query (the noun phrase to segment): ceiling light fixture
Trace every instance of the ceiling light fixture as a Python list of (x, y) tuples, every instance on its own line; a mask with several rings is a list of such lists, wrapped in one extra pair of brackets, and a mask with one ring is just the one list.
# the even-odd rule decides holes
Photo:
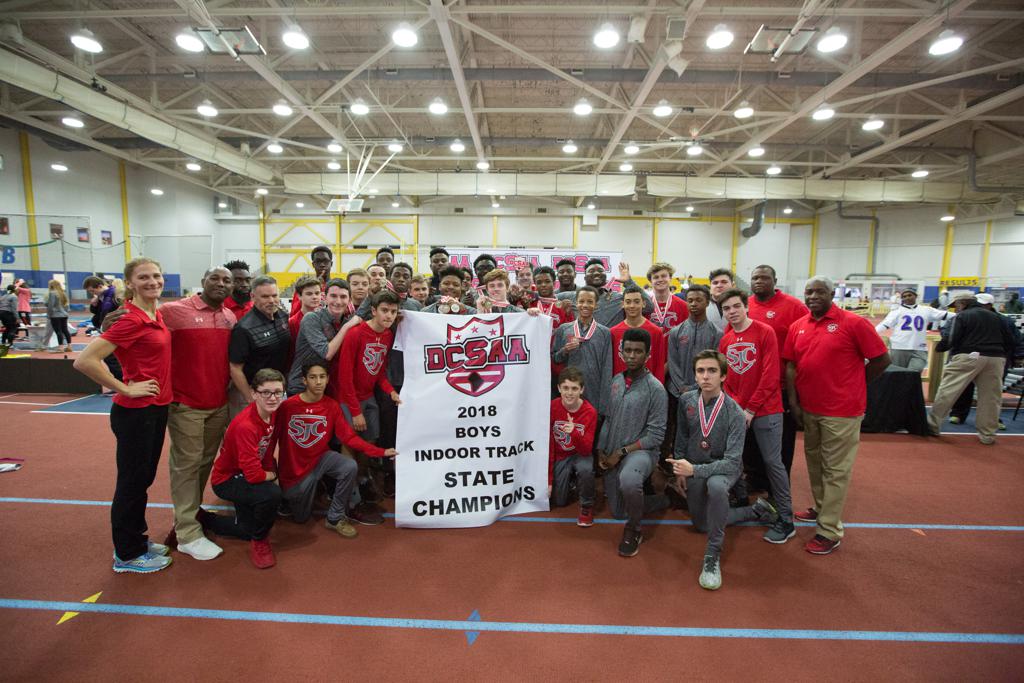
[(455, 139), (450, 145), (450, 150), (454, 153), (461, 153), (465, 151), (465, 146), (463, 142), (459, 139)]
[(293, 113), (293, 108), (284, 100), (282, 99), (273, 105), (272, 110), (274, 114), (283, 117), (291, 116)]
[(940, 33), (936, 39), (929, 47), (929, 54), (936, 56), (942, 56), (953, 52), (959, 49), (963, 43), (963, 38), (955, 33), (951, 29), (946, 29)]
[(400, 205), (401, 204), (397, 201), (392, 201), (391, 204), (392, 208), (398, 208)]
[(74, 116), (66, 116), (61, 119), (63, 125), (68, 127), (75, 128), (83, 128), (85, 124), (82, 120)]
[(633, 155), (637, 154), (640, 150), (639, 146), (635, 142), (631, 141), (624, 147), (623, 152), (628, 155)]
[(673, 109), (666, 100), (662, 99), (658, 103), (652, 110), (652, 114), (656, 117), (660, 118), (664, 118), (669, 116), (673, 113)]
[(271, 142), (266, 146), (267, 151), (273, 154), (279, 154), (283, 152), (284, 148), (280, 143), (276, 142)]
[(282, 40), (287, 47), (298, 50), (304, 50), (309, 47), (310, 41), (307, 35), (297, 26), (292, 26), (282, 34)]
[(218, 114), (218, 110), (208, 99), (201, 102), (196, 108), (197, 113), (204, 117), (209, 118), (216, 117)]
[(398, 46), (407, 48), (415, 46), (418, 42), (418, 36), (414, 29), (406, 22), (402, 22), (396, 27), (391, 36), (393, 43)]
[(445, 115), (448, 111), (448, 107), (440, 97), (437, 97), (432, 100), (428, 106), (428, 109), (431, 114), (438, 115)]
[(766, 169), (765, 173), (772, 176), (781, 174), (782, 170), (779, 166), (773, 165)]
[(102, 44), (97, 40), (95, 36), (90, 30), (84, 28), (76, 31), (70, 37), (71, 43), (77, 48), (89, 53), (95, 54), (103, 52)]
[(633, 165), (627, 162), (625, 162), (620, 164), (619, 169), (622, 172), (631, 172), (633, 169)]
[(331, 153), (337, 154), (342, 152), (343, 148), (340, 144), (335, 141), (333, 141), (327, 145), (326, 149)]
[(50, 168), (55, 171), (61, 172), (65, 172), (68, 170), (68, 166), (61, 162), (55, 162), (50, 165)]
[(341, 165), (338, 161), (332, 160), (326, 164), (327, 169), (333, 171), (338, 171), (341, 169)]
[(500, 208), (500, 204), (497, 202), (492, 202), (491, 206), (496, 209), (499, 208)]
[(749, 149), (747, 155), (753, 158), (762, 157), (765, 153), (765, 148), (758, 146)]
[(609, 49), (615, 47), (620, 41), (620, 35), (611, 23), (606, 22), (600, 26), (599, 30), (594, 34), (593, 41), (598, 48), (605, 49)]
[(304, 208), (304, 203), (302, 202), (296, 202), (295, 206), (297, 207), (295, 208)]
[(223, 209), (229, 208), (228, 207), (228, 203), (223, 201), (219, 201), (221, 202), (218, 202), (218, 208)]
[(703, 147), (696, 143), (695, 143), (687, 147), (686, 151), (687, 155), (693, 157), (701, 155), (704, 151)]
[(387, 147), (388, 151), (394, 154), (400, 153), (404, 150), (404, 146), (396, 140), (392, 140)]
[(731, 45), (734, 39), (733, 33), (729, 30), (725, 24), (717, 24), (710, 35), (706, 38), (706, 45), (709, 49), (716, 50), (723, 49)]
[(783, 213), (787, 215), (792, 214), (793, 210), (792, 207), (787, 206), (783, 208)]
[(812, 114), (812, 119), (816, 121), (823, 121), (831, 119), (835, 115), (835, 110), (829, 105), (823, 102)]
[(929, 171), (925, 169), (919, 169), (911, 172), (911, 177), (919, 179), (927, 177), (929, 175)]
[(150, 193), (155, 196), (162, 196), (165, 192), (160, 188), (155, 187), (150, 189)]
[(380, 191), (376, 188), (370, 188), (368, 191), (369, 194), (378, 194), (379, 192)]
[(200, 38), (190, 29), (186, 29), (176, 35), (175, 40), (176, 44), (182, 49), (189, 52), (197, 53), (204, 52), (205, 48), (204, 44)]
[(884, 127), (884, 121), (881, 119), (872, 117), (865, 121), (862, 125), (862, 130), (867, 131), (873, 131), (878, 130)]
[(186, 170), (194, 172), (198, 172), (202, 170), (202, 166), (198, 163), (194, 161), (186, 163)]
[(596, 206), (594, 202), (589, 202), (586, 208), (589, 210), (595, 210)]
[(734, 112), (734, 117), (738, 119), (746, 119), (752, 117), (754, 113), (754, 110), (747, 101), (742, 101), (740, 105)]
[(369, 112), (369, 107), (363, 99), (359, 98), (352, 103), (349, 108), (350, 113), (354, 115), (361, 116), (367, 115)]
[(838, 26), (831, 26), (819, 40), (816, 45), (818, 51), (824, 53), (830, 53), (835, 52), (845, 47), (848, 41), (848, 37)]
[(691, 213), (695, 211), (695, 207), (692, 205), (688, 205), (685, 207), (685, 211)]
[(940, 217), (939, 220), (946, 223), (951, 222), (955, 220), (955, 216), (951, 214), (947, 214)]
[(587, 116), (591, 114), (593, 110), (592, 106), (586, 98), (582, 98), (573, 106), (573, 112), (579, 116)]
[(269, 192), (266, 188), (259, 188), (255, 190), (256, 194), (262, 196), (266, 196)]
[(490, 165), (486, 160), (481, 160), (476, 163), (476, 168), (481, 171), (486, 171), (490, 169)]
[(567, 154), (575, 154), (578, 150), (577, 146), (573, 142), (572, 140), (568, 140), (562, 147), (562, 151)]

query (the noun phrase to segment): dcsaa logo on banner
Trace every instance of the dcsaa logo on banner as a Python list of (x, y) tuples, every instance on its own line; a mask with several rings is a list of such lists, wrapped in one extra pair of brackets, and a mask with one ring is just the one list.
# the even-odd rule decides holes
[(404, 312), (394, 347), (404, 351), (405, 377), (398, 417), (396, 472), (396, 526), (404, 527), (439, 528), (485, 526), (504, 516), (549, 509), (547, 496), (550, 348), (551, 323), (547, 317), (518, 314), (483, 314), (467, 316)]

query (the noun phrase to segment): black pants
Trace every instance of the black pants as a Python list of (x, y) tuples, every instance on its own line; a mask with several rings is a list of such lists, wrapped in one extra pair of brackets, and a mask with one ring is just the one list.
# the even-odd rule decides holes
[(0, 312), (0, 323), (4, 328), (2, 339), (2, 343), (6, 345), (12, 344), (16, 336), (19, 326), (18, 321), (15, 315), (6, 310)]
[(31, 325), (31, 313), (26, 311), (21, 311), (17, 314), (23, 324), (27, 326)]
[(218, 515), (211, 518), (211, 529), (216, 535), (230, 536), (246, 540), (260, 540), (267, 537), (277, 517), (277, 512), (282, 495), (279, 485), (276, 481), (266, 481), (255, 484), (249, 483), (241, 473), (221, 483), (213, 486), (214, 493), (223, 499), (234, 503), (235, 511), (234, 516)]
[(168, 414), (168, 406), (150, 406), (142, 408), (126, 408), (114, 403), (110, 413), (110, 424), (117, 441), (116, 455), (117, 481), (111, 508), (112, 537), (117, 557), (125, 561), (133, 559), (147, 552), (147, 527), (145, 515), (148, 498), (147, 490), (154, 480), (162, 451)]
[[(771, 491), (770, 484), (764, 464), (764, 461), (752, 431), (748, 429), (746, 433), (742, 457), (743, 461), (744, 475), (748, 485), (748, 490)], [(783, 428), (781, 450), (781, 459), (788, 475), (790, 474), (794, 456), (796, 435), (797, 430), (795, 421), (790, 413), (786, 394), (784, 390), (782, 394), (783, 414)]]
[(58, 346), (71, 345), (71, 337), (68, 326), (68, 317), (54, 317), (49, 319), (52, 328), (56, 334)]
[[(383, 391), (376, 385), (374, 394), (379, 408), (380, 434), (376, 444), (383, 448), (394, 448), (396, 443), (397, 429), (397, 405), (391, 400), (390, 396)], [(397, 392), (401, 392), (401, 386), (394, 386)]]

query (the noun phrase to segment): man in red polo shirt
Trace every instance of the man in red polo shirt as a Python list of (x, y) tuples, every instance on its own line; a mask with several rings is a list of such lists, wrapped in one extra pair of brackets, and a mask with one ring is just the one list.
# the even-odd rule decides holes
[(160, 311), (171, 334), (173, 400), (168, 417), (168, 430), (171, 440), (169, 461), (171, 496), (174, 507), (175, 525), (165, 545), (176, 544), (179, 551), (198, 560), (212, 560), (224, 551), (204, 536), (200, 521), (204, 516), (201, 505), (209, 474), (228, 424), (227, 388), (230, 381), (228, 352), (231, 330), (236, 322), (235, 314), (223, 305), (233, 286), (231, 274), (227, 268), (216, 267), (207, 271), (202, 282), (202, 292), (187, 298), (162, 305)]
[(804, 547), (811, 554), (828, 554), (838, 547), (843, 537), (842, 513), (859, 441), (860, 427), (866, 408), (866, 385), (881, 374), (891, 362), (885, 344), (869, 321), (832, 304), (836, 286), (828, 277), (814, 276), (806, 282), (804, 296), (810, 314), (793, 323), (782, 355), (787, 363), (787, 387), (791, 411), (796, 422), (804, 427), (805, 456), (815, 507), (794, 515), (798, 521), (817, 521), (816, 535)]
[(236, 320), (239, 320), (252, 309), (254, 303), (252, 298), (251, 287), (251, 276), (248, 264), (240, 260), (235, 260), (224, 264), (225, 268), (230, 271), (232, 282), (230, 296), (226, 298), (223, 305), (236, 316)]
[[(809, 312), (801, 300), (777, 289), (777, 278), (775, 269), (769, 265), (759, 265), (753, 269), (750, 278), (752, 296), (748, 303), (748, 314), (751, 319), (764, 323), (773, 329), (776, 335), (780, 354), (779, 359), (780, 393), (783, 406), (781, 457), (787, 476), (791, 471), (797, 430), (788, 405), (788, 398), (785, 388), (785, 363), (781, 358), (790, 326)], [(744, 467), (753, 488), (766, 489), (769, 484), (759, 453), (751, 453), (749, 458), (745, 448)]]

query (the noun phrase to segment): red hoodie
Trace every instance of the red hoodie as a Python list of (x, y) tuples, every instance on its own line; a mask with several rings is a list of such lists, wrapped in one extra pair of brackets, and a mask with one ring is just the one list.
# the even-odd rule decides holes
[(384, 457), (384, 450), (361, 439), (345, 420), (337, 401), (325, 396), (315, 403), (307, 403), (297, 394), (283, 402), (276, 412), (273, 442), (278, 448), (278, 461), (280, 485), (286, 489), (302, 481), (316, 465), (319, 460), (329, 449), (331, 434), (335, 435), (346, 445), (371, 457)]
[(253, 402), (234, 418), (229, 425), (218, 455), (213, 465), (210, 479), (213, 485), (220, 484), (240, 473), (244, 474), (247, 481), (252, 484), (257, 484), (266, 480), (265, 471), (276, 471), (273, 455), (274, 418), (265, 423), (258, 413), (257, 404)]
[[(650, 321), (645, 319), (643, 325), (638, 328), (647, 330), (651, 337), (651, 344), (650, 353), (646, 366), (660, 383), (664, 384), (665, 378), (665, 370), (667, 359), (667, 350), (662, 328)], [(624, 334), (631, 327), (624, 321), (610, 328), (613, 347), (613, 376), (626, 370), (625, 363), (621, 356), (622, 341)]]
[(781, 413), (782, 408), (778, 368), (779, 352), (776, 334), (768, 325), (751, 319), (750, 327), (737, 334), (728, 323), (719, 345), (719, 351), (725, 355), (729, 366), (724, 385), (725, 392), (744, 409), (752, 411), (756, 417)]
[(597, 411), (585, 398), (577, 410), (571, 413), (574, 430), (570, 433), (565, 433), (562, 428), (568, 420), (570, 413), (558, 397), (551, 402), (549, 476), (548, 481), (549, 485), (553, 483), (554, 464), (574, 455), (591, 456), (596, 433)]
[(373, 396), (375, 385), (380, 387), (383, 392), (389, 395), (395, 390), (386, 377), (387, 372), (388, 354), (392, 346), (394, 335), (390, 329), (376, 333), (367, 322), (350, 329), (343, 340), (336, 365), (336, 377), (339, 399), (345, 402), (353, 417), (361, 414), (360, 402)]

